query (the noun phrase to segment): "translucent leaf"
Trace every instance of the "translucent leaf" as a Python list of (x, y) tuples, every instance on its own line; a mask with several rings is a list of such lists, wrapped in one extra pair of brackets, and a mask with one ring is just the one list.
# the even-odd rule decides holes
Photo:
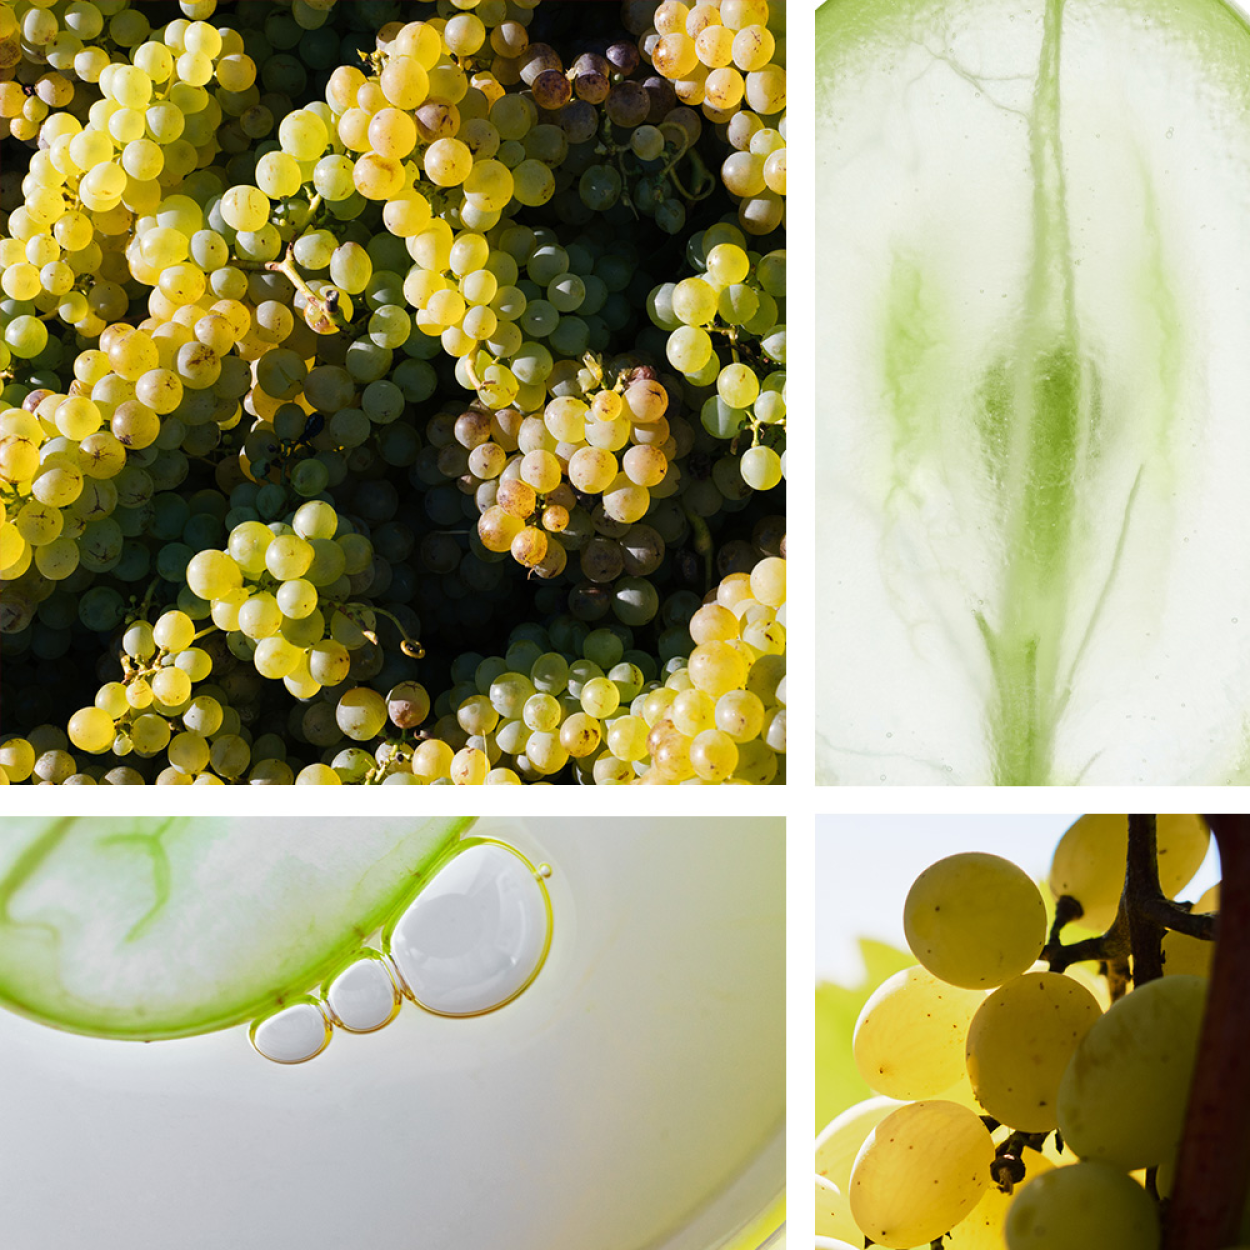
[(6, 819), (0, 846), (0, 1002), (43, 1022), (100, 1036), (151, 1039), (205, 1032), (247, 1020), (310, 988), (402, 906), (471, 821), (464, 819), (379, 819), (352, 823), (339, 818)]

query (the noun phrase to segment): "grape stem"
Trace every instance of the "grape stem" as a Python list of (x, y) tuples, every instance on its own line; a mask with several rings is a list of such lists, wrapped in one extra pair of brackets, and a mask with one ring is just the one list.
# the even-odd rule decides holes
[[(420, 660), (425, 654), (423, 646), (419, 641), (408, 636), (405, 628), (396, 616), (390, 612), (375, 605), (367, 605), (374, 614), (382, 616), (391, 620), (401, 635), (401, 649), (407, 657)], [(381, 645), (374, 630), (362, 630), (366, 637), (376, 645)], [(364, 608), (366, 605), (358, 605)]]
[(311, 327), (320, 334), (331, 334), (342, 328), (342, 318), (336, 318), (336, 310), (332, 310), (328, 302), (315, 294), (299, 274), (294, 261), (293, 244), (289, 244), (282, 262), (267, 262), (263, 268), (284, 274), (305, 298), (312, 317), (306, 317)]
[(1202, 940), (1214, 940), (1216, 919), (1215, 915), (1195, 915), (1184, 906), (1170, 901), (1163, 892), (1158, 877), (1156, 817), (1152, 815), (1130, 815), (1125, 883), (1114, 922), (1105, 934), (1066, 945), (1061, 942), (1061, 930), (1084, 913), (1079, 901), (1067, 896), (1060, 897), (1044, 955), (1052, 971), (1061, 972), (1077, 962), (1096, 960), (1106, 964), (1114, 999), (1123, 995), (1129, 972), (1129, 955), (1132, 959), (1134, 982), (1139, 985), (1162, 975), (1161, 943), (1165, 931), (1171, 930)]
[(1250, 947), (1250, 815), (1208, 815), (1219, 848), (1222, 872), (1219, 929), (1195, 1071), (1171, 1199), (1164, 1212), (1163, 1250), (1216, 1250), (1239, 1242), (1239, 1227), (1250, 1184), (1250, 1054), (1245, 1041), (1250, 1035), (1250, 998), (1245, 989), (1244, 962)]

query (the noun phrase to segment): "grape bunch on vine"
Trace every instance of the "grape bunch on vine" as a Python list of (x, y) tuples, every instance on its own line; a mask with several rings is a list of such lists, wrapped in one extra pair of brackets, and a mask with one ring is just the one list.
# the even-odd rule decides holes
[[(1022, 868), (995, 853), (963, 852), (941, 859), (919, 875), (907, 897), (902, 921), (915, 963), (887, 978), (862, 1005), (851, 1043), (857, 1072), (876, 1094), (838, 1114), (816, 1138), (816, 1245), (826, 1250), (877, 1245), (903, 1250), (1238, 1250), (1250, 1243), (1250, 1068), (1244, 1057), (1250, 1021), (1242, 965), (1250, 946), (1250, 817), (1087, 815), (1068, 828), (1055, 850), (1048, 881), (1052, 907)], [(1220, 851), (1222, 881), (1191, 902), (1174, 901), (1206, 859), (1213, 831)]]
[(785, 780), (786, 117), (785, 6), (780, 0), (566, 4), (524, 0), (0, 0), (0, 784), (289, 784), (771, 783)]

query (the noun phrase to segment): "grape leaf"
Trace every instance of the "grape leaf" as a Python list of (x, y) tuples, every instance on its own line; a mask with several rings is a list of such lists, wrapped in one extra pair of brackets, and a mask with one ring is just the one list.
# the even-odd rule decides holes
[(816, 989), (816, 1133), (841, 1111), (874, 1093), (860, 1076), (852, 1055), (852, 1037), (856, 1020), (867, 998), (886, 978), (915, 963), (914, 956), (884, 943), (865, 939), (858, 945), (866, 967), (866, 975), (860, 985), (853, 989), (829, 983), (819, 984)]

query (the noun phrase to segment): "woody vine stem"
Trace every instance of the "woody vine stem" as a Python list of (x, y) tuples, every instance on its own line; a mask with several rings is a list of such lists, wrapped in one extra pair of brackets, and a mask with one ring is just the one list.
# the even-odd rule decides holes
[(1222, 867), (1221, 908), (1218, 916), (1196, 915), (1166, 898), (1159, 884), (1155, 815), (1129, 815), (1128, 852), (1125, 883), (1115, 921), (1105, 935), (1066, 945), (1060, 939), (1061, 928), (1082, 915), (1078, 901), (1066, 897), (1058, 900), (1055, 920), (1044, 954), (1054, 972), (1084, 960), (1101, 960), (1115, 999), (1123, 995), (1131, 978), (1137, 986), (1163, 975), (1162, 940), (1168, 929), (1211, 941), (1219, 928), (1196, 1067), (1172, 1195), (1162, 1203), (1163, 1250), (1222, 1250), (1237, 1243), (1250, 1181), (1250, 996), (1245, 993), (1243, 961), (1250, 948), (1250, 816), (1208, 816), (1219, 847)]

